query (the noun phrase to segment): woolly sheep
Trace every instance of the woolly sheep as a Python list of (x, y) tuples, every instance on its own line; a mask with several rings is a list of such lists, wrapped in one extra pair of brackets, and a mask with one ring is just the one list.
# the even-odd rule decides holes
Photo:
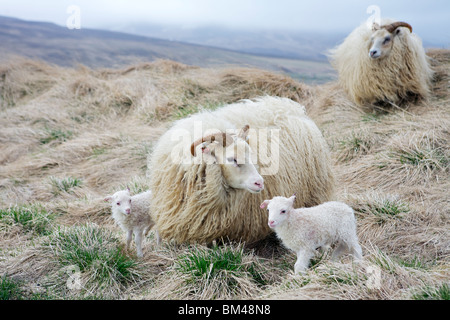
[[(231, 240), (251, 242), (263, 239), (271, 233), (265, 220), (260, 213), (259, 205), (263, 199), (290, 190), (298, 191), (297, 204), (303, 206), (312, 206), (331, 199), (334, 188), (334, 180), (327, 143), (315, 123), (306, 116), (304, 107), (290, 99), (266, 96), (252, 100), (246, 100), (219, 108), (214, 111), (204, 111), (176, 122), (159, 140), (155, 147), (150, 160), (150, 189), (159, 191), (152, 196), (151, 211), (161, 237), (173, 240), (178, 243), (192, 242), (211, 243), (215, 240)], [(210, 149), (222, 146), (227, 139), (227, 131), (243, 154), (241, 157), (227, 159), (212, 153)], [(242, 164), (247, 165), (253, 174), (243, 177), (252, 177), (247, 184), (238, 185)], [(255, 183), (259, 178), (256, 172), (260, 173), (263, 178), (263, 188), (259, 188)], [(247, 128), (246, 133), (239, 139), (238, 128)], [(233, 145), (223, 147), (234, 156)], [(234, 168), (236, 181), (228, 173)], [(270, 149), (270, 154), (265, 154), (265, 149)], [(194, 135), (200, 126), (199, 135)]]
[[(112, 216), (115, 221), (127, 235), (127, 250), (129, 250), (131, 240), (134, 233), (138, 257), (142, 257), (142, 241), (143, 239), (154, 225), (154, 223), (149, 214), (148, 210), (151, 197), (151, 191), (144, 192), (133, 196), (130, 195), (130, 190), (126, 189), (117, 192), (110, 196), (105, 197), (104, 201), (112, 203)], [(158, 232), (156, 231), (157, 243), (159, 246), (160, 240)]]
[(412, 98), (426, 99), (430, 93), (430, 87), (433, 74), (428, 57), (426, 55), (420, 39), (416, 34), (412, 33), (412, 27), (404, 22), (396, 22), (390, 19), (381, 19), (381, 26), (375, 23), (371, 29), (365, 23), (358, 27), (346, 38), (342, 44), (330, 51), (330, 61), (334, 68), (338, 71), (340, 84), (354, 102), (359, 105), (370, 104), (380, 102), (391, 102), (397, 104)]
[(296, 274), (305, 271), (309, 265), (309, 261), (314, 255), (316, 249), (320, 247), (326, 248), (338, 241), (337, 247), (333, 252), (332, 259), (337, 259), (347, 250), (357, 259), (362, 259), (362, 251), (357, 239), (356, 228), (356, 224), (353, 209), (341, 202), (327, 202), (312, 208), (304, 208), (294, 209), (295, 195), (289, 198), (281, 197), (275, 197), (271, 200), (265, 200), (260, 207), (264, 209), (266, 206), (269, 214), (268, 224), (270, 228), (274, 229), (277, 235), (285, 246), (297, 254), (297, 259), (294, 269)]

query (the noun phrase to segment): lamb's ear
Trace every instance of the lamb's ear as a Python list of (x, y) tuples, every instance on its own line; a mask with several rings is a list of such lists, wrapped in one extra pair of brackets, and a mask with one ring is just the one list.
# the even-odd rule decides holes
[(270, 202), (270, 200), (264, 200), (264, 201), (260, 206), (261, 209), (263, 209), (267, 207)]
[(294, 193), (295, 194), (288, 199), (292, 202), (292, 204), (295, 202), (296, 198), (296, 194)]
[(107, 202), (111, 202), (112, 198), (112, 196), (108, 196), (104, 198), (104, 201)]

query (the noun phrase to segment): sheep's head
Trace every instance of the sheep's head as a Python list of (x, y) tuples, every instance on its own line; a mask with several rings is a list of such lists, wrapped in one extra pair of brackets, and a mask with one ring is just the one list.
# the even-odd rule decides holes
[(294, 209), (294, 204), (296, 197), (295, 193), (291, 198), (279, 197), (275, 197), (271, 200), (265, 200), (260, 206), (261, 210), (267, 207), (267, 211), (269, 215), (268, 219), (268, 223), (269, 227), (273, 229), (281, 224), (288, 218), (290, 211)]
[(372, 29), (373, 32), (370, 41), (369, 57), (372, 59), (380, 59), (388, 56), (392, 50), (394, 39), (397, 36), (402, 32), (400, 27), (407, 27), (412, 33), (412, 27), (408, 23), (402, 22), (397, 22), (384, 26), (380, 26), (374, 22)]
[(220, 133), (207, 136), (191, 144), (191, 155), (196, 156), (196, 148), (201, 144), (201, 150), (203, 154), (203, 158), (209, 163), (220, 164), (223, 176), (228, 186), (235, 189), (243, 189), (253, 193), (260, 193), (264, 188), (264, 180), (258, 172), (251, 159), (251, 148), (247, 142), (249, 127), (247, 124), (237, 135), (232, 135), (224, 133)]
[(130, 191), (127, 187), (127, 190), (125, 190), (119, 191), (110, 196), (105, 197), (103, 201), (111, 203), (112, 207), (117, 210), (121, 213), (125, 215), (129, 215), (131, 212), (131, 208), (132, 202), (130, 192)]

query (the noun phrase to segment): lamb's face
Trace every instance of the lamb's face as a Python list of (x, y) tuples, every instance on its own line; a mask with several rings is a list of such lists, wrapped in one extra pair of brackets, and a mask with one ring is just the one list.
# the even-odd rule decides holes
[(385, 29), (381, 29), (373, 32), (370, 41), (369, 57), (374, 60), (379, 59), (385, 58), (389, 55), (391, 51), (393, 46), (394, 36), (400, 29), (398, 29), (392, 34)]
[(267, 207), (268, 217), (268, 223), (269, 227), (273, 229), (281, 225), (285, 222), (288, 217), (290, 212), (293, 208), (295, 200), (295, 195), (289, 198), (281, 197), (275, 197), (271, 200), (266, 200), (259, 206), (263, 209)]
[(129, 215), (131, 212), (131, 207), (132, 203), (131, 196), (129, 190), (125, 190), (123, 191), (119, 191), (117, 192), (113, 195), (105, 198), (105, 202), (106, 201), (110, 202), (113, 208), (124, 215)]

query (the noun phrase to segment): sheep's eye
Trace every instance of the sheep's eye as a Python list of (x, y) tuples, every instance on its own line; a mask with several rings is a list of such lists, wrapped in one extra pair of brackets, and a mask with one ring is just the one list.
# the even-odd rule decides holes
[(119, 206), (120, 206), (120, 202), (115, 203)]
[(388, 43), (391, 39), (390, 37), (386, 37), (383, 43), (384, 44)]
[(130, 198), (129, 203), (131, 203), (131, 199)]
[(281, 214), (285, 214), (286, 212), (286, 210), (282, 210), (281, 213)]

